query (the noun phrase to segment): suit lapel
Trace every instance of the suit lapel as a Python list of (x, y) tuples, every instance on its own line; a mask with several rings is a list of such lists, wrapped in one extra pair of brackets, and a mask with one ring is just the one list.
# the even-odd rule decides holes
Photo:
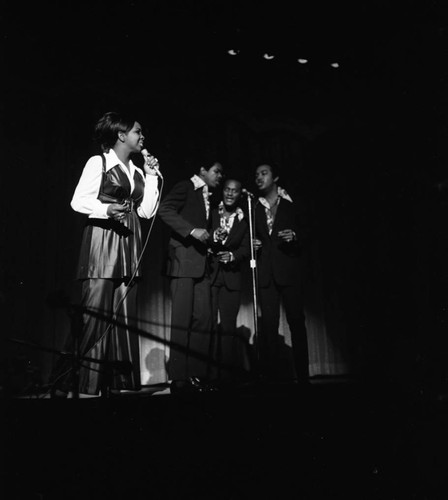
[(194, 193), (196, 197), (198, 203), (202, 210), (202, 215), (203, 213), (204, 220), (206, 220), (206, 210), (205, 201), (203, 196), (203, 192), (202, 188), (199, 188), (194, 190)]
[(238, 231), (238, 230), (240, 223), (240, 222), (237, 216), (236, 215), (232, 226), (229, 233), (226, 243), (228, 243), (232, 241), (235, 237)]
[[(277, 227), (281, 224), (283, 220), (288, 219), (288, 208), (290, 204), (291, 203), (287, 200), (282, 199), (279, 204), (277, 208), (277, 211), (276, 216), (274, 220), (272, 234), (274, 234), (274, 229), (277, 233)], [(291, 224), (286, 224), (289, 225)]]
[(256, 217), (258, 217), (259, 221), (259, 230), (266, 234), (268, 238), (269, 236), (270, 238), (267, 222), (267, 220), (265, 208), (259, 201), (257, 201), (256, 212)]

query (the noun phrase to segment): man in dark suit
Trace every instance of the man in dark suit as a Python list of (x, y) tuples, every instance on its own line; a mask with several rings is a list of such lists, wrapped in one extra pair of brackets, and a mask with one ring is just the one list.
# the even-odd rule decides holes
[(216, 370), (216, 378), (223, 382), (236, 382), (240, 371), (243, 369), (236, 333), (236, 324), (241, 300), (242, 278), (242, 267), (250, 255), (250, 243), (247, 218), (239, 205), (242, 193), (242, 185), (240, 181), (235, 179), (227, 179), (223, 185), (222, 200), (217, 207), (212, 210), (211, 227), (210, 269), (211, 274), (212, 308), (214, 339), (214, 355)]
[(178, 182), (164, 198), (159, 207), (158, 215), (171, 229), (168, 252), (167, 275), (170, 279), (170, 286), (172, 302), (170, 352), (168, 371), (169, 377), (172, 381), (172, 390), (192, 386), (202, 389), (209, 374), (209, 353), (212, 326), (211, 309), (210, 278), (207, 263), (207, 245), (209, 238), (208, 232), (210, 212), (209, 193), (220, 184), (223, 173), (222, 165), (216, 161), (205, 158), (197, 173), (189, 179)]
[(281, 366), (279, 326), (281, 302), (282, 302), (290, 330), (295, 370), (298, 381), (303, 382), (307, 381), (309, 373), (308, 360), (308, 345), (303, 306), (302, 281), (302, 260), (306, 238), (306, 227), (298, 206), (278, 183), (279, 177), (274, 164), (261, 164), (256, 168), (255, 181), (260, 195), (255, 206), (255, 239), (254, 244), (257, 251), (257, 276), (261, 314), (261, 330), (259, 336), (260, 372), (269, 380), (275, 380), (281, 377)]

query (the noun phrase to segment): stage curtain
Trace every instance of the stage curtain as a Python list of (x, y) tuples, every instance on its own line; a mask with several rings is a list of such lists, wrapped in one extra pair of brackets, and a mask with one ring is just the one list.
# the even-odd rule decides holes
[[(163, 275), (164, 261), (166, 255), (167, 231), (162, 222), (156, 218), (149, 239), (143, 262), (144, 270), (144, 279), (139, 289), (141, 364), (142, 384), (154, 384), (168, 382), (166, 363), (169, 357), (170, 321), (171, 305), (168, 279)], [(305, 312), (309, 346), (310, 376), (342, 375), (350, 372), (350, 363), (348, 357), (347, 337), (344, 322), (336, 320), (339, 312), (334, 310), (334, 297), (325, 298), (318, 249), (314, 247), (314, 254), (310, 255), (308, 276), (305, 288)], [(241, 337), (243, 361), (249, 371), (251, 356), (257, 355), (254, 335), (254, 295), (251, 272), (248, 266), (246, 267), (242, 301), (237, 321), (238, 332)], [(291, 349), (291, 338), (285, 315), (282, 308), (279, 334), (284, 338), (284, 372), (294, 378)]]

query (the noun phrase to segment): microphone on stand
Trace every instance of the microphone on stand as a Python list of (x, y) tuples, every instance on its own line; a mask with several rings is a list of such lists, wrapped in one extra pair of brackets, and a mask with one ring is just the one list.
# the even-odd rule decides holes
[[(147, 163), (151, 155), (150, 154), (147, 149), (142, 149), (141, 152), (144, 158), (146, 163)], [(153, 167), (157, 174), (162, 180), (163, 178), (163, 177), (158, 167), (158, 161), (156, 166), (155, 164)]]
[(255, 194), (253, 194), (246, 189), (244, 187), (242, 190), (242, 193), (252, 198), (256, 197), (253, 195)]

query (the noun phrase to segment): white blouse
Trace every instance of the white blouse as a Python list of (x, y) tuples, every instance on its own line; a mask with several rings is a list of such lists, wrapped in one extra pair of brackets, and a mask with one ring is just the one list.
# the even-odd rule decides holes
[[(92, 157), (87, 161), (75, 190), (73, 197), (70, 204), (73, 210), (87, 215), (91, 218), (95, 218), (108, 219), (107, 210), (110, 204), (102, 203), (98, 198), (99, 191), (101, 186), (103, 165), (101, 156), (97, 155)], [(137, 213), (140, 217), (148, 219), (154, 215), (157, 209), (159, 192), (158, 187), (158, 177), (153, 175), (144, 174), (135, 166), (130, 159), (129, 164), (130, 170), (121, 162), (113, 149), (110, 149), (108, 153), (104, 153), (106, 162), (106, 171), (118, 165), (119, 165), (129, 178), (131, 189), (131, 194), (134, 189), (134, 174), (136, 170), (145, 180), (144, 194), (141, 203), (137, 208)]]

